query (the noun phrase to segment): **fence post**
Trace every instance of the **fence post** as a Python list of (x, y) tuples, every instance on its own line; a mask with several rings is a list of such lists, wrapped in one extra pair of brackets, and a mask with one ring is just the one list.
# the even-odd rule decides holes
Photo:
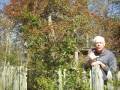
[(63, 83), (62, 78), (62, 71), (59, 67), (58, 74), (58, 78), (59, 86), (59, 90), (63, 90), (63, 85), (62, 81)]
[(91, 71), (90, 72), (90, 88), (93, 90), (104, 90), (104, 82), (102, 76), (103, 78), (103, 75), (99, 65), (95, 65), (97, 66), (93, 66)]

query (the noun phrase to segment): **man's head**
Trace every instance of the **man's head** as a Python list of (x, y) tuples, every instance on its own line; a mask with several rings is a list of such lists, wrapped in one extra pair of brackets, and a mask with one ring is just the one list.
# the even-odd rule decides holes
[(93, 42), (95, 46), (95, 47), (98, 52), (103, 50), (105, 46), (105, 41), (104, 37), (100, 36), (95, 36), (93, 40)]

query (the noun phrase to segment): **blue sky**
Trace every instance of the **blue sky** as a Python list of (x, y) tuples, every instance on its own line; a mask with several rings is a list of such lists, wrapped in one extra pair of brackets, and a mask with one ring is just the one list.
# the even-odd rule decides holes
[(109, 6), (107, 7), (106, 8), (107, 12), (107, 16), (110, 17), (115, 17), (113, 16), (120, 18), (120, 2), (114, 2), (110, 4), (109, 5), (108, 0), (95, 0), (98, 2), (94, 2), (94, 0), (89, 0), (88, 7), (90, 11), (90, 12), (95, 13), (97, 14), (95, 15), (99, 15), (103, 16), (105, 15), (101, 15), (100, 11), (102, 7), (106, 6), (107, 5)]
[(0, 0), (0, 10), (3, 10), (4, 6), (9, 3), (10, 0)]
[(116, 16), (120, 17), (120, 3), (113, 3), (115, 4), (110, 4), (108, 8), (108, 16), (112, 16), (116, 15)]
[[(99, 11), (98, 7), (103, 6), (105, 4), (107, 4), (107, 0), (97, 0), (99, 3), (100, 4), (102, 5), (98, 5), (97, 3), (93, 3), (93, 0), (89, 0), (90, 2), (89, 1), (88, 7), (91, 12), (95, 12), (99, 14)], [(116, 15), (120, 17), (120, 3), (117, 4), (113, 3), (115, 4), (110, 4), (108, 7), (108, 16), (115, 16), (113, 15), (117, 16)], [(4, 6), (10, 2), (10, 0), (0, 0), (0, 10), (3, 10)], [(98, 12), (97, 12), (96, 11), (98, 11)]]

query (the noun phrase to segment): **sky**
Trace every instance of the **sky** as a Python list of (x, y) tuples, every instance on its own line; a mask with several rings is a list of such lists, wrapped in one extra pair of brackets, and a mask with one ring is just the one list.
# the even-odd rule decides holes
[(114, 3), (109, 5), (108, 10), (108, 16), (112, 16), (116, 15), (116, 16), (120, 17), (120, 2), (118, 3)]
[(100, 15), (103, 16), (105, 15), (101, 15), (100, 11), (102, 7), (103, 9), (106, 5), (107, 6), (109, 7), (106, 7), (107, 15), (109, 17), (115, 17), (113, 16), (118, 17), (120, 18), (120, 0), (119, 2), (115, 2), (115, 0), (113, 3), (109, 4), (108, 0), (96, 0), (96, 2), (93, 1), (95, 0), (89, 0), (88, 7), (88, 9), (91, 11), (89, 12), (96, 13), (96, 15)]
[[(89, 0), (90, 4), (89, 2), (88, 7), (91, 12), (95, 12), (97, 13), (95, 14), (99, 14), (99, 8), (101, 8), (101, 6), (103, 6), (108, 3), (108, 0), (95, 0), (100, 3), (98, 4), (93, 2), (93, 0)], [(108, 16), (115, 16), (113, 15), (118, 16), (120, 17), (120, 2), (118, 3), (110, 4), (108, 7)], [(0, 0), (0, 10), (3, 10), (4, 6), (8, 4), (10, 1), (11, 0)], [(95, 11), (98, 11), (98, 12), (97, 12)]]
[(0, 10), (3, 10), (4, 6), (8, 4), (10, 0), (0, 0)]

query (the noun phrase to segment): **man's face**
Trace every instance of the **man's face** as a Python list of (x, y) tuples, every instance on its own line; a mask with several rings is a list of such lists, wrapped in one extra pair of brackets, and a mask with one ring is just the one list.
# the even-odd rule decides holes
[(103, 50), (105, 45), (105, 42), (99, 41), (100, 42), (96, 42), (95, 45), (96, 49), (98, 52)]

